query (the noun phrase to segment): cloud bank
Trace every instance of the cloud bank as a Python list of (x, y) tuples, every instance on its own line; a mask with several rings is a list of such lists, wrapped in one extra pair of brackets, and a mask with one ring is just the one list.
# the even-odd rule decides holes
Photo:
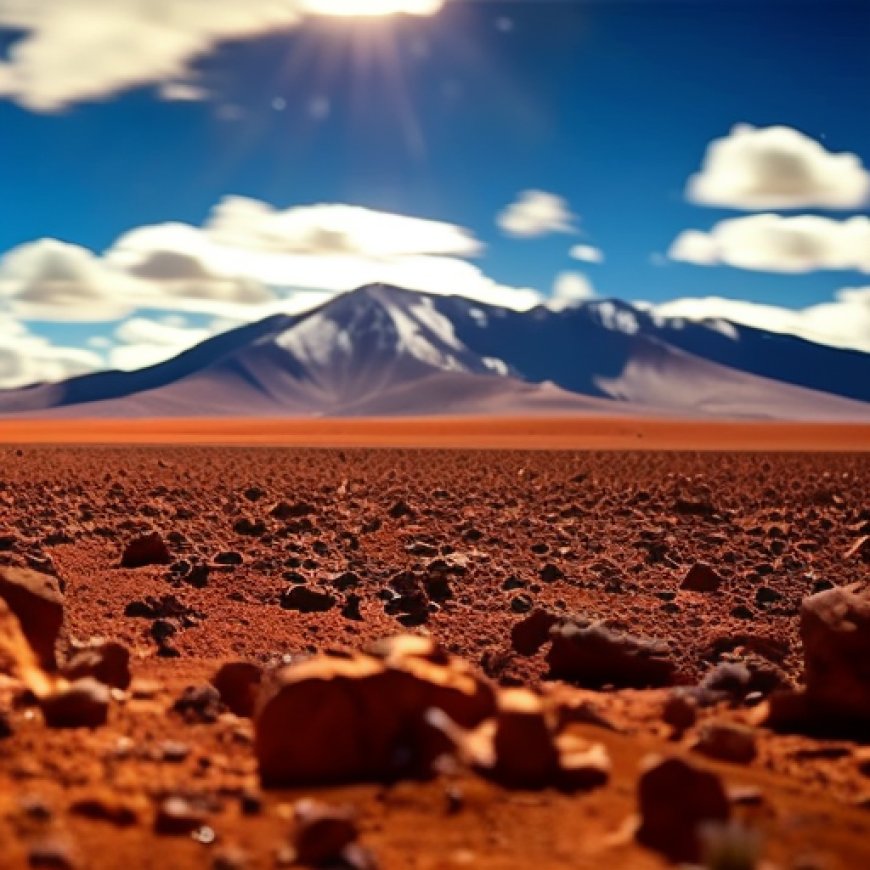
[(771, 214), (761, 214), (721, 221), (707, 233), (695, 230), (684, 231), (674, 241), (669, 251), (670, 259), (704, 266), (727, 265), (749, 270), (797, 274), (820, 270), (854, 270), (870, 273), (870, 218), (859, 216), (842, 221), (811, 215), (788, 217)]

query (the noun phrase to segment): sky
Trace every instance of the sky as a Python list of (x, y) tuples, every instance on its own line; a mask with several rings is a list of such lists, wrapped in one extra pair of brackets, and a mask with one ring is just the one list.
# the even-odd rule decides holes
[(870, 84), (870, 2), (822, 0), (245, 0), (0, 0), (0, 389), (111, 366), (130, 369), (160, 361), (221, 330), (280, 311), (300, 311), (373, 280), (428, 292), (453, 293), (520, 309), (616, 297), (674, 316), (724, 318), (870, 352), (870, 118), (863, 103)]

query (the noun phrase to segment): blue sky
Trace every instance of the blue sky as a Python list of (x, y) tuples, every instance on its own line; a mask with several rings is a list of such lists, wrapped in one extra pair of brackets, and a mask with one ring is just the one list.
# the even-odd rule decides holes
[[(229, 287), (248, 266), (172, 236), (109, 257), (106, 277), (103, 258), (129, 230), (178, 222), (200, 228), (226, 196), (256, 200), (278, 211), (320, 204), (349, 205), (446, 224), (480, 243), (473, 255), (459, 243), (442, 254), (472, 263), (490, 283), (483, 298), (513, 304), (510, 288), (536, 291), (545, 301), (562, 273), (565, 294), (613, 296), (660, 305), (676, 300), (715, 297), (809, 311), (797, 319), (765, 309), (701, 307), (704, 316), (780, 317), (771, 327), (823, 332), (849, 320), (850, 329), (827, 340), (870, 348), (870, 334), (829, 305), (841, 289), (870, 286), (870, 257), (863, 226), (851, 224), (852, 255), (840, 250), (842, 223), (868, 214), (864, 167), (870, 164), (870, 119), (862, 104), (870, 82), (870, 3), (829, 0), (708, 0), (609, 2), (448, 0), (437, 13), (361, 21), (292, 12), (302, 0), (286, 0), (287, 16), (275, 24), (219, 19), (223, 1), (181, 0), (190, 13), (156, 36), (132, 12), (106, 25), (108, 44), (134, 46), (130, 52), (75, 45), (76, 31), (96, 21), (97, 0), (67, 0), (76, 17), (55, 26), (56, 0), (32, 0), (33, 15), (0, 2), (0, 161), (4, 214), (0, 229), (0, 321), (17, 353), (0, 385), (11, 385), (38, 371), (25, 355), (52, 357), (44, 347), (81, 349), (89, 365), (149, 362), (213, 330), (252, 317), (289, 298), (304, 304), (296, 289), (332, 293), (353, 280), (350, 260), (321, 289), (278, 260), (241, 277), (268, 285), (263, 295)], [(727, 137), (736, 125), (788, 128), (803, 139), (767, 143), (818, 163), (821, 181), (783, 203), (749, 203), (736, 192), (694, 201), (686, 188), (714, 141)], [(758, 234), (798, 226), (744, 224), (741, 237), (712, 246), (709, 236), (675, 258), (673, 244), (685, 230), (711, 231), (719, 222), (762, 215), (825, 219), (799, 230), (800, 263), (765, 248), (756, 268)], [(180, 275), (151, 292), (127, 281), (129, 272), (148, 272), (156, 247), (199, 259), (205, 273), (225, 280), (205, 307), (186, 299)], [(558, 197), (564, 213), (519, 236), (498, 223), (527, 190)], [(244, 208), (229, 216), (219, 243), (264, 250), (265, 222), (254, 233)], [(433, 255), (419, 226), (410, 245), (386, 256)], [(174, 27), (197, 49), (160, 56)], [(603, 263), (578, 261), (568, 254), (577, 244), (601, 250)], [(62, 374), (85, 366), (85, 358), (61, 354), (53, 358)], [(869, 328), (870, 295), (848, 298)], [(69, 249), (28, 246), (47, 238), (77, 247)], [(102, 296), (113, 291), (130, 302), (111, 308)], [(196, 19), (211, 14), (217, 23), (205, 34)], [(856, 156), (850, 172), (835, 157), (845, 152)], [(118, 81), (117, 68), (129, 62), (128, 80)], [(202, 300), (212, 292), (198, 285), (191, 295)], [(301, 254), (298, 237), (283, 253)], [(817, 235), (837, 251), (818, 248)], [(97, 256), (84, 264), (80, 248)]]

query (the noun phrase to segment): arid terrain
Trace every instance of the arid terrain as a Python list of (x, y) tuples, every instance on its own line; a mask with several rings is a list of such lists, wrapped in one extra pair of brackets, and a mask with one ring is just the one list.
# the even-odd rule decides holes
[[(657, 868), (681, 861), (710, 867), (857, 868), (870, 866), (870, 600), (870, 457), (865, 430), (765, 430), (760, 444), (795, 451), (815, 442), (834, 452), (750, 452), (749, 429), (724, 430), (704, 442), (745, 452), (631, 452), (247, 446), (54, 446), (29, 443), (39, 424), (7, 426), (0, 447), (0, 725), (0, 838), (3, 867), (246, 868), (304, 865), (397, 868)], [(673, 422), (639, 429), (622, 420), (623, 446), (675, 446), (692, 436)], [(441, 648), (388, 646), (375, 643), (400, 634), (431, 637)], [(514, 429), (512, 445), (560, 447), (566, 443)], [(65, 439), (100, 441), (99, 430), (72, 423)]]

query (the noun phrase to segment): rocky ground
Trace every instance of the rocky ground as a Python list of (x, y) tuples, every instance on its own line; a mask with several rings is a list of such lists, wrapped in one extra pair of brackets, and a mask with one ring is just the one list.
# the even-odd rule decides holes
[(870, 545), (870, 456), (188, 448), (3, 448), (0, 452), (0, 829), (4, 867), (211, 867), (338, 866), (395, 868), (658, 867), (681, 861), (711, 867), (852, 868), (870, 866)]

